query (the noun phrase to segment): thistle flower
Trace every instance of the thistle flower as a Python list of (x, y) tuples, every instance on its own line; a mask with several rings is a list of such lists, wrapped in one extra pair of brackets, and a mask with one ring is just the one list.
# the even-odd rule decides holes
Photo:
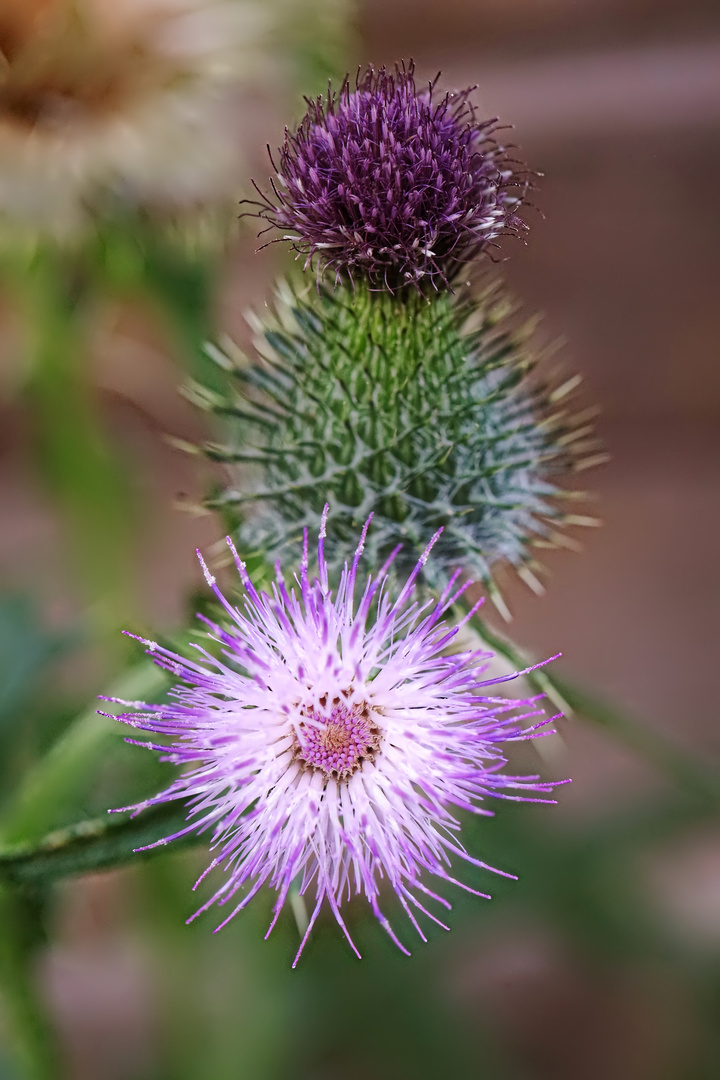
[(562, 526), (592, 524), (593, 519), (570, 513), (568, 506), (578, 495), (561, 486), (563, 479), (594, 461), (587, 416), (574, 417), (566, 406), (577, 379), (551, 389), (533, 375), (535, 359), (500, 287), (493, 282), (470, 301), (460, 293), (437, 295), (432, 303), (413, 292), (402, 298), (356, 286), (300, 295), (285, 287), (279, 294), (276, 319), (255, 323), (258, 358), (252, 365), (228, 352), (215, 354), (234, 379), (222, 397), (195, 389), (195, 402), (225, 417), (225, 442), (204, 447), (209, 457), (228, 464), (229, 480), (206, 501), (210, 507), (241, 511), (240, 540), (244, 549), (277, 553), (287, 546), (298, 547), (301, 535), (329, 501), (329, 557), (339, 573), (335, 552), (341, 552), (371, 512), (375, 515), (369, 558), (377, 565), (400, 543), (399, 567), (408, 574), (424, 549), (426, 537), (443, 528), (426, 576), (434, 587), (443, 588), (455, 566), (462, 565), (485, 582), (501, 610), (507, 613), (494, 581), (498, 566), (510, 563), (535, 590), (540, 590), (534, 553), (539, 546), (568, 545)]
[(306, 267), (315, 256), (319, 276), (326, 268), (338, 275), (363, 275), (376, 287), (394, 290), (405, 285), (447, 285), (459, 268), (494, 243), (501, 234), (522, 232), (526, 227), (517, 214), (528, 185), (528, 171), (511, 159), (505, 146), (496, 141), (497, 121), (478, 119), (467, 90), (434, 100), (437, 79), (424, 90), (416, 88), (413, 63), (406, 68), (367, 70), (352, 90), (347, 77), (338, 92), (308, 103), (308, 110), (294, 135), (287, 131), (275, 171), (274, 200), (261, 194), (258, 216), (280, 230), (296, 251), (306, 256)]
[(536, 702), (499, 700), (489, 686), (505, 679), (482, 678), (491, 655), (477, 650), (447, 654), (457, 632), (442, 620), (464, 589), (454, 590), (454, 578), (439, 600), (420, 605), (412, 599), (414, 582), (437, 537), (433, 539), (394, 601), (386, 584), (389, 561), (359, 589), (358, 574), (369, 522), (333, 597), (324, 552), (326, 513), (318, 539), (318, 575), (309, 579), (307, 533), (299, 573), (288, 587), (278, 564), (271, 594), (257, 592), (229, 540), (246, 595), (243, 610), (228, 603), (201, 558), (207, 581), (231, 621), (227, 630), (205, 619), (224, 656), (219, 658), (197, 644), (198, 661), (187, 660), (153, 642), (144, 642), (156, 663), (181, 678), (169, 704), (126, 703), (140, 710), (120, 716), (126, 723), (170, 740), (170, 746), (152, 746), (186, 769), (164, 792), (133, 809), (183, 798), (189, 802), (188, 826), (160, 844), (190, 832), (210, 832), (214, 857), (209, 868), (224, 867), (226, 880), (200, 911), (215, 903), (232, 907), (224, 926), (266, 885), (277, 893), (269, 934), (292, 889), (313, 894), (313, 909), (295, 964), (325, 901), (357, 954), (341, 912), (342, 902), (361, 893), (396, 945), (407, 952), (380, 908), (381, 880), (393, 890), (419, 936), (426, 940), (415, 911), (444, 926), (416, 895), (450, 906), (425, 883), (427, 874), (476, 892), (450, 875), (451, 856), (485, 869), (493, 869), (464, 850), (454, 809), (490, 814), (481, 804), (486, 797), (540, 801), (552, 786), (535, 778), (506, 775), (500, 744), (536, 735), (550, 720), (522, 726), (538, 713)]
[(235, 189), (238, 161), (236, 140), (227, 137), (227, 95), (250, 71), (266, 18), (256, 5), (225, 0), (131, 0), (110, 4), (102, 0), (4, 0), (0, 17), (0, 216), (4, 227), (71, 237), (85, 223), (90, 207), (110, 196), (133, 204), (179, 210), (230, 196)]

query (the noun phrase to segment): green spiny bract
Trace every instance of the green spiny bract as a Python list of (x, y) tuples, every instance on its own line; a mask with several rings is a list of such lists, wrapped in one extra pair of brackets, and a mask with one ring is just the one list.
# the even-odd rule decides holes
[(407, 574), (439, 526), (444, 530), (434, 550), (432, 587), (440, 587), (458, 565), (484, 580), (493, 591), (492, 567), (507, 560), (534, 586), (532, 545), (557, 543), (559, 524), (588, 520), (562, 514), (556, 500), (573, 495), (556, 485), (558, 475), (579, 467), (586, 432), (556, 406), (574, 380), (552, 393), (531, 375), (535, 363), (525, 347), (526, 330), (516, 329), (512, 309), (495, 283), (471, 300), (445, 293), (430, 299), (412, 293), (398, 297), (360, 287), (299, 293), (282, 284), (272, 323), (255, 320), (257, 359), (252, 363), (211, 350), (231, 372), (232, 384), (224, 401), (211, 394), (198, 395), (205, 407), (228, 417), (226, 445), (207, 445), (206, 454), (231, 466), (232, 485), (208, 500), (209, 507), (241, 508), (240, 543), (244, 553), (263, 550), (270, 558), (287, 545), (299, 544), (305, 524), (312, 530), (325, 503), (329, 502), (328, 555), (340, 559), (370, 512), (375, 516), (367, 541), (370, 565), (377, 566), (401, 543), (398, 568)]

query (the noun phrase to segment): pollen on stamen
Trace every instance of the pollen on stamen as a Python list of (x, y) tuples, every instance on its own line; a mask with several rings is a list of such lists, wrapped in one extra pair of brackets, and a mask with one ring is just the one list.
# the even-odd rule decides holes
[(306, 711), (300, 710), (306, 719), (299, 722), (293, 746), (294, 757), (303, 767), (320, 771), (327, 777), (345, 780), (362, 767), (364, 761), (373, 762), (380, 748), (382, 734), (372, 710), (366, 703), (348, 705), (336, 697), (328, 714), (311, 709)]

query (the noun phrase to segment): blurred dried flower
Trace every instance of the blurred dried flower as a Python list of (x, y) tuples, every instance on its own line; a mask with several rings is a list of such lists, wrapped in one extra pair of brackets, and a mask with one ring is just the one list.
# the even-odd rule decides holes
[(287, 131), (273, 188), (276, 202), (261, 193), (258, 216), (280, 230), (298, 252), (307, 256), (306, 267), (315, 256), (319, 275), (325, 268), (340, 274), (367, 276), (373, 286), (393, 290), (407, 284), (447, 285), (459, 268), (493, 243), (501, 235), (526, 229), (517, 212), (529, 182), (527, 170), (509, 157), (507, 149), (493, 137), (499, 128), (495, 119), (479, 121), (468, 90), (433, 99), (437, 79), (425, 89), (417, 90), (412, 62), (390, 73), (384, 68), (358, 76), (354, 91), (347, 77), (338, 91), (308, 102), (308, 110), (294, 135)]
[(72, 235), (105, 199), (118, 199), (126, 204), (181, 209), (229, 195), (237, 183), (237, 146), (226, 121), (227, 89), (249, 74), (266, 18), (257, 4), (245, 0), (5, 0), (0, 11), (0, 217), (2, 222), (58, 236)]

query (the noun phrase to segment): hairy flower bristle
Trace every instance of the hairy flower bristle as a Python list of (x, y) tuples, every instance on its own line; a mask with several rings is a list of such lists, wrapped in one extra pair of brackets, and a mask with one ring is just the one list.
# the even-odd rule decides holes
[(261, 194), (258, 216), (280, 232), (309, 263), (315, 258), (318, 275), (327, 270), (336, 277), (366, 277), (374, 287), (394, 291), (405, 286), (448, 286), (461, 267), (497, 241), (501, 235), (522, 233), (526, 227), (518, 213), (528, 187), (528, 172), (497, 139), (497, 120), (479, 120), (468, 90), (435, 98), (437, 79), (423, 90), (416, 86), (413, 63), (389, 73), (384, 67), (357, 76), (354, 90), (347, 77), (338, 91), (308, 102), (307, 113), (294, 133), (287, 131), (272, 184), (274, 199)]
[(167, 789), (134, 809), (181, 799), (188, 802), (187, 826), (158, 844), (189, 833), (210, 832), (214, 867), (223, 867), (226, 879), (204, 907), (229, 905), (224, 925), (265, 885), (276, 892), (271, 930), (292, 889), (312, 896), (312, 912), (295, 963), (325, 901), (359, 957), (339, 908), (354, 895), (361, 895), (401, 951), (408, 952), (380, 908), (381, 890), (394, 893), (420, 938), (426, 940), (418, 916), (443, 924), (428, 906), (426, 897), (449, 909), (449, 902), (428, 888), (429, 876), (475, 891), (450, 875), (451, 857), (487, 870), (493, 869), (466, 852), (458, 837), (457, 809), (487, 815), (486, 798), (544, 801), (553, 785), (535, 777), (508, 775), (501, 745), (548, 732), (535, 700), (502, 700), (495, 686), (516, 676), (487, 677), (491, 655), (482, 649), (449, 652), (461, 626), (449, 627), (443, 618), (466, 589), (455, 587), (456, 573), (439, 600), (421, 603), (412, 596), (416, 578), (437, 536), (393, 599), (387, 583), (389, 561), (360, 584), (360, 564), (370, 523), (366, 521), (352, 559), (346, 563), (335, 593), (330, 589), (325, 555), (326, 509), (319, 533), (316, 577), (310, 578), (306, 532), (299, 572), (287, 583), (278, 564), (270, 593), (258, 592), (231, 544), (246, 596), (243, 607), (230, 605), (206, 569), (206, 578), (224, 612), (225, 624), (206, 621), (220, 653), (197, 646), (197, 659), (190, 661), (153, 642), (145, 642), (154, 662), (182, 680), (164, 704), (139, 704), (119, 718), (134, 728), (161, 735), (162, 744), (149, 746), (185, 769)]

